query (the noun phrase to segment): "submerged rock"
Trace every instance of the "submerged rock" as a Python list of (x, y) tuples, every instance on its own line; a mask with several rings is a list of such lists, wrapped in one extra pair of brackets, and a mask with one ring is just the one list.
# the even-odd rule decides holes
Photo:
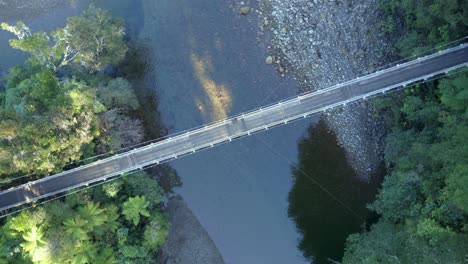
[(249, 14), (252, 10), (250, 7), (246, 6), (242, 7), (240, 9), (240, 14), (245, 15)]

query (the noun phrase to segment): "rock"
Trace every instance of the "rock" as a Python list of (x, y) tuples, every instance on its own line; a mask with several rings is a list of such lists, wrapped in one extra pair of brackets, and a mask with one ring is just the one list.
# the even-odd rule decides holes
[[(381, 22), (378, 7), (375, 0), (288, 0), (264, 0), (259, 9), (264, 11), (259, 24), (268, 32), (271, 32), (272, 46), (269, 50), (277, 50), (282, 51), (280, 64), (276, 62), (278, 58), (266, 58), (266, 63), (278, 64), (276, 69), (281, 76), (291, 71), (307, 79), (305, 90), (312, 90), (324, 88), (362, 74), (366, 69), (371, 72), (385, 61), (392, 52), (388, 47), (387, 41), (393, 44), (393, 40), (381, 35), (373, 27)], [(378, 166), (382, 147), (379, 137), (384, 129), (377, 121), (370, 124), (366, 114), (371, 110), (356, 107), (351, 111), (330, 111), (327, 118), (330, 128), (336, 132), (339, 142), (345, 149), (348, 160), (361, 179), (366, 179), (369, 175), (369, 168), (373, 169)], [(368, 136), (369, 128), (377, 131)], [(288, 63), (288, 68), (284, 67), (283, 63)]]
[(242, 7), (240, 9), (240, 14), (245, 15), (249, 14), (252, 10), (250, 7), (246, 6)]
[(268, 64), (272, 64), (273, 62), (273, 57), (272, 56), (268, 56), (265, 61), (267, 65)]

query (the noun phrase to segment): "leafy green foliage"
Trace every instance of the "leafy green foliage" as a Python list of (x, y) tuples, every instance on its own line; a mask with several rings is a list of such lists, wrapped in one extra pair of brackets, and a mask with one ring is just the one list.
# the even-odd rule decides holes
[[(382, 219), (367, 232), (350, 236), (348, 240), (344, 263), (463, 263), (466, 259), (466, 248), (468, 244), (468, 197), (467, 193), (468, 185), (468, 147), (466, 143), (468, 136), (468, 118), (467, 111), (468, 75), (463, 73), (452, 77), (447, 77), (434, 85), (430, 84), (419, 86), (400, 101), (393, 98), (387, 98), (394, 103), (385, 106), (399, 109), (398, 123), (394, 123), (393, 131), (388, 137), (385, 156), (388, 163), (392, 165), (391, 172), (386, 178), (376, 200), (370, 207), (381, 215)], [(383, 112), (394, 113), (397, 111), (388, 109)]]
[(7, 77), (7, 85), (5, 95), (6, 100), (4, 106), (0, 106), (0, 115), (7, 117), (1, 123), (9, 128), (1, 131), (2, 136), (0, 143), (0, 152), (7, 152), (11, 155), (0, 155), (0, 174), (6, 174), (35, 172), (39, 174), (45, 174), (58, 171), (69, 161), (78, 159), (81, 155), (81, 146), (93, 140), (91, 133), (94, 124), (95, 114), (102, 110), (99, 103), (96, 103), (95, 91), (84, 83), (75, 80), (59, 81), (50, 70), (34, 66), (14, 67)]
[(140, 171), (127, 176), (123, 180), (126, 184), (127, 188), (127, 192), (132, 196), (136, 196), (144, 193), (145, 198), (149, 203), (149, 208), (156, 208), (163, 200), (163, 191), (156, 180), (152, 179), (149, 174), (143, 171)]
[(119, 109), (114, 109), (105, 113), (102, 117), (102, 121), (104, 128), (104, 130), (109, 131), (107, 135), (109, 140), (108, 144), (111, 150), (117, 150), (123, 147), (127, 147), (132, 146), (139, 143), (143, 141), (144, 136), (143, 127), (139, 119), (132, 118), (124, 114), (120, 113)]
[(104, 192), (108, 197), (112, 198), (116, 197), (118, 193), (122, 188), (123, 181), (113, 181), (111, 182), (102, 186)]
[(66, 220), (63, 224), (67, 227), (66, 232), (67, 233), (71, 235), (73, 239), (81, 240), (85, 240), (88, 239), (87, 230), (87, 220), (85, 220), (78, 215), (77, 214), (74, 218)]
[(138, 196), (134, 197), (130, 197), (123, 205), (123, 209), (122, 214), (124, 214), (126, 219), (133, 222), (135, 224), (133, 225), (138, 225), (140, 221), (140, 215), (148, 217), (150, 216), (150, 213), (145, 209), (148, 207), (149, 203), (150, 202), (146, 201), (145, 196)]
[[(401, 225), (395, 225), (392, 223), (382, 221), (372, 226), (371, 231), (360, 235), (356, 234), (349, 237), (345, 256), (342, 263), (399, 263), (462, 263), (465, 256), (467, 242), (463, 235), (454, 233), (449, 230), (438, 227), (420, 226), (415, 226), (411, 224)], [(431, 239), (427, 239), (421, 233), (421, 229), (425, 229), (425, 232), (430, 233)], [(427, 223), (422, 224), (427, 226)]]
[(124, 21), (121, 19), (112, 18), (106, 10), (96, 8), (92, 5), (79, 17), (72, 17), (68, 18), (67, 25), (65, 29), (68, 36), (68, 41), (71, 49), (77, 52), (78, 55), (73, 60), (87, 68), (95, 70), (100, 70), (109, 65), (117, 65), (125, 56), (127, 47), (123, 39), (125, 34)]
[(148, 254), (148, 249), (145, 248), (140, 246), (124, 246), (120, 248), (120, 253), (121, 253), (124, 260), (123, 262), (126, 263), (131, 263), (135, 261), (134, 259), (144, 259)]
[(139, 108), (139, 104), (135, 94), (132, 88), (130, 83), (125, 79), (119, 77), (110, 81), (107, 86), (103, 86), (99, 87), (98, 92), (98, 96), (101, 102), (109, 109), (115, 108), (129, 110), (135, 110)]
[[(0, 91), (0, 176), (7, 177), (20, 173), (33, 172), (39, 175), (61, 170), (67, 162), (79, 159), (82, 155), (93, 156), (99, 148), (108, 149), (107, 135), (114, 133), (121, 145), (139, 143), (143, 136), (140, 120), (128, 117), (140, 106), (129, 82), (121, 78), (114, 80), (98, 71), (107, 66), (119, 63), (125, 55), (127, 48), (123, 39), (124, 29), (122, 20), (113, 18), (105, 11), (91, 6), (81, 17), (69, 18), (67, 26), (49, 34), (42, 32), (31, 33), (29, 28), (20, 21), (15, 27), (2, 23), (2, 28), (15, 34), (18, 38), (10, 41), (12, 47), (28, 52), (31, 56), (25, 65), (12, 68), (5, 80), (6, 91)], [(149, 263), (167, 235), (169, 226), (166, 218), (159, 210), (164, 194), (156, 181), (143, 171), (97, 188), (90, 189), (47, 204), (41, 207), (31, 209), (7, 218), (0, 230), (0, 263)], [(71, 62), (73, 67), (63, 68)]]
[(168, 222), (162, 214), (157, 214), (151, 218), (149, 223), (146, 226), (144, 233), (144, 240), (143, 245), (147, 248), (155, 250), (159, 249), (163, 244), (168, 234), (169, 226)]
[(399, 41), (397, 45), (400, 50), (401, 57), (407, 57), (411, 55), (465, 36), (468, 30), (468, 21), (467, 16), (468, 4), (466, 1), (452, 0), (441, 1), (431, 0), (391, 0), (393, 1), (380, 0), (380, 5), (388, 17), (383, 31), (390, 32), (395, 28), (392, 24), (399, 20), (394, 18), (399, 17), (403, 12), (405, 21), (407, 28), (407, 32)]
[[(38, 65), (44, 66), (52, 71), (57, 71), (62, 66), (66, 65), (74, 56), (64, 40), (64, 30), (60, 29), (52, 33), (52, 38), (47, 33), (43, 32), (31, 33), (30, 29), (23, 22), (19, 21), (15, 26), (11, 26), (5, 23), (1, 24), (2, 29), (10, 32), (16, 35), (17, 39), (10, 40), (11, 47), (28, 53), (32, 56), (30, 61)], [(50, 44), (52, 39), (54, 40), (52, 45)]]
[(378, 213), (395, 222), (397, 222), (403, 219), (417, 215), (419, 213), (418, 198), (418, 194), (421, 188), (421, 180), (415, 172), (405, 173), (395, 172), (394, 174), (388, 175), (376, 200), (370, 207)]
[(106, 10), (95, 8), (92, 4), (88, 9), (84, 11), (82, 16), (68, 18), (67, 24), (64, 28), (60, 28), (50, 34), (43, 32), (31, 33), (30, 29), (21, 21), (14, 26), (9, 25), (5, 23), (1, 24), (2, 29), (15, 34), (18, 39), (14, 39), (10, 40), (10, 44), (13, 48), (21, 50), (31, 55), (30, 61), (36, 64), (44, 66), (55, 73), (62, 67), (74, 62), (92, 71), (98, 71), (109, 65), (116, 65), (124, 58), (127, 48), (123, 38), (125, 34), (124, 23), (122, 19), (112, 18)]
[[(24, 211), (13, 217), (8, 218), (7, 223), (0, 230), (0, 257), (11, 263), (19, 262), (50, 263), (149, 263), (154, 253), (160, 248), (168, 234), (169, 224), (165, 216), (156, 208), (150, 208), (141, 191), (137, 197), (130, 197), (126, 203), (121, 202), (124, 198), (119, 197), (114, 200), (99, 200), (99, 197), (108, 197), (103, 193), (98, 195), (99, 189), (93, 189), (93, 194), (85, 192), (71, 195), (76, 197), (71, 200), (79, 200), (83, 203), (65, 203), (61, 201), (51, 202), (45, 207)], [(122, 197), (126, 197), (128, 194), (124, 188), (121, 192)], [(91, 198), (96, 202), (85, 201)], [(58, 223), (57, 219), (65, 219)], [(140, 219), (142, 215), (147, 217)]]

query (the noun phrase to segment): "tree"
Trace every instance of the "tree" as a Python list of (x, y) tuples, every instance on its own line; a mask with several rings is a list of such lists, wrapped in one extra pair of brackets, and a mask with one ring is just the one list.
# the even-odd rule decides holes
[(468, 242), (466, 235), (456, 234), (448, 230), (435, 226), (433, 222), (422, 222), (418, 225), (414, 226), (405, 224), (400, 224), (396, 225), (390, 222), (384, 221), (380, 221), (373, 225), (370, 231), (360, 234), (351, 235), (348, 239), (345, 254), (343, 259), (343, 263), (396, 263), (462, 263), (466, 257), (465, 249)]
[(382, 186), (382, 188), (377, 196), (376, 201), (369, 206), (369, 208), (384, 216), (384, 217), (396, 222), (407, 217), (410, 217), (419, 214), (418, 201), (418, 197), (421, 191), (421, 180), (415, 172), (405, 173), (395, 172), (386, 177)]
[[(97, 146), (105, 145), (109, 148), (106, 136), (110, 135), (116, 138), (117, 146), (139, 143), (143, 137), (143, 128), (140, 121), (128, 116), (140, 106), (129, 82), (121, 78), (109, 81), (109, 77), (97, 72), (107, 66), (118, 64), (125, 54), (126, 48), (123, 40), (124, 30), (122, 20), (111, 18), (107, 12), (91, 6), (81, 17), (69, 18), (66, 28), (60, 28), (51, 33), (33, 32), (21, 21), (14, 26), (2, 23), (2, 28), (15, 34), (17, 38), (10, 41), (11, 46), (29, 53), (30, 57), (24, 65), (11, 68), (8, 75), (1, 80), (0, 95), (0, 177), (8, 177), (21, 173), (33, 172), (40, 176), (59, 171), (70, 161), (79, 159), (84, 152), (89, 156), (94, 156)], [(44, 206), (32, 208), (7, 218), (4, 226), (0, 228), (0, 263), (116, 263), (118, 255), (120, 263), (149, 263), (156, 248), (160, 247), (167, 235), (168, 224), (166, 218), (158, 211), (163, 193), (155, 179), (141, 173), (130, 180), (122, 180), (104, 187), (69, 195), (64, 199), (53, 201)], [(144, 222), (140, 216), (150, 217), (150, 212), (153, 217)], [(101, 118), (109, 123), (101, 125)]]
[(467, 97), (468, 81), (466, 72), (445, 79), (433, 85), (424, 85), (424, 89), (415, 90), (400, 102), (391, 98), (393, 105), (399, 108), (398, 122), (393, 122), (392, 133), (388, 136), (385, 158), (390, 167), (381, 189), (374, 202), (370, 207), (382, 216), (378, 223), (374, 224), (368, 232), (353, 235), (349, 237), (343, 263), (463, 263), (466, 259), (468, 210), (468, 197), (466, 193), (468, 186), (468, 167), (465, 162), (468, 158), (468, 148), (466, 142), (468, 135), (468, 104), (464, 103)]
[(161, 187), (159, 186), (158, 181), (151, 177), (151, 175), (145, 171), (140, 171), (133, 173), (124, 177), (123, 180), (126, 184), (126, 190), (129, 195), (132, 196), (144, 195), (145, 199), (149, 202), (149, 208), (153, 209), (157, 207), (164, 199), (164, 193)]
[(27, 232), (22, 236), (24, 240), (20, 245), (26, 253), (27, 251), (31, 257), (31, 260), (36, 263), (40, 262), (48, 258), (48, 252), (47, 248), (42, 246), (45, 243), (43, 239), (44, 234), (42, 230), (36, 227)]
[(109, 145), (112, 150), (117, 150), (124, 147), (132, 146), (139, 143), (143, 141), (144, 135), (144, 131), (142, 123), (139, 119), (135, 119), (119, 113), (118, 109), (114, 109), (105, 113), (101, 117), (104, 128), (103, 129), (108, 132), (109, 136)]
[(123, 182), (120, 180), (115, 180), (111, 182), (103, 185), (102, 184), (102, 188), (105, 194), (110, 198), (114, 198), (122, 188)]
[(31, 62), (47, 67), (50, 71), (57, 72), (61, 67), (73, 62), (77, 63), (92, 71), (98, 71), (109, 65), (116, 65), (124, 58), (127, 48), (123, 38), (125, 34), (124, 23), (122, 19), (112, 18), (107, 11), (97, 8), (91, 4), (88, 9), (84, 11), (82, 16), (68, 18), (66, 27), (58, 29), (50, 34), (43, 32), (32, 33), (29, 28), (21, 21), (14, 26), (8, 25), (6, 22), (1, 24), (2, 29), (10, 32), (16, 35), (17, 39), (10, 40), (10, 44), (13, 48), (18, 49), (31, 54)]
[(104, 248), (96, 258), (94, 258), (94, 263), (99, 264), (114, 264), (118, 263), (118, 262), (112, 249), (108, 248)]
[(149, 223), (145, 226), (144, 237), (143, 245), (147, 248), (153, 250), (158, 250), (164, 243), (167, 236), (169, 232), (169, 224), (166, 218), (161, 213), (157, 213), (151, 218)]
[(68, 35), (65, 29), (59, 29), (51, 33), (51, 36), (44, 32), (31, 33), (30, 29), (23, 22), (19, 21), (15, 26), (11, 26), (5, 23), (1, 23), (2, 29), (10, 32), (16, 35), (18, 39), (14, 39), (10, 40), (10, 45), (14, 48), (29, 53), (31, 56), (30, 61), (36, 64), (44, 66), (53, 72), (57, 72), (61, 67), (66, 65), (74, 59), (78, 54), (76, 51), (72, 50), (67, 40)]
[(117, 229), (117, 233), (118, 245), (121, 246), (125, 245), (128, 239), (128, 235), (129, 229), (124, 227)]
[(98, 227), (102, 225), (107, 221), (107, 217), (105, 213), (106, 209), (99, 208), (99, 203), (89, 202), (85, 205), (85, 206), (78, 209), (78, 211), (80, 215), (85, 221), (86, 222), (84, 226), (85, 226), (86, 230), (90, 231), (94, 230), (95, 227)]
[(128, 246), (128, 245), (120, 247), (119, 252), (121, 253), (123, 261), (121, 262), (126, 263), (147, 263), (148, 261), (147, 257), (148, 255), (148, 251), (149, 250), (144, 247), (140, 246)]
[(80, 215), (76, 215), (74, 218), (66, 220), (63, 224), (67, 227), (65, 231), (66, 231), (66, 233), (71, 235), (73, 239), (80, 240), (85, 240), (89, 239), (88, 235), (86, 234), (90, 231), (88, 228), (88, 221), (83, 219)]
[(385, 13), (396, 22), (401, 20), (399, 17), (404, 16), (404, 23), (407, 28), (407, 33), (399, 38), (397, 45), (403, 58), (428, 49), (465, 36), (468, 29), (466, 10), (467, 6), (466, 1), (450, 0), (443, 1), (429, 0), (396, 0), (388, 1), (380, 0), (380, 5)]
[(67, 34), (67, 40), (71, 49), (79, 53), (73, 60), (85, 67), (94, 70), (100, 70), (109, 65), (116, 65), (124, 58), (127, 48), (123, 38), (125, 34), (124, 23), (123, 19), (112, 18), (107, 11), (97, 8), (91, 4), (88, 9), (84, 11), (82, 16), (78, 17), (72, 17), (68, 18), (65, 30)]
[(98, 256), (98, 251), (99, 247), (98, 245), (88, 241), (81, 241), (76, 244), (75, 250), (73, 256), (70, 263), (77, 264), (96, 263), (95, 260)]
[(103, 236), (106, 234), (112, 233), (116, 231), (119, 228), (120, 224), (118, 221), (120, 215), (118, 212), (118, 207), (112, 204), (106, 207), (105, 210), (104, 214), (106, 219), (105, 220), (103, 225), (96, 226), (94, 230), (94, 233), (99, 236)]
[(8, 120), (2, 121), (14, 124), (12, 130), (8, 134), (8, 140), (0, 140), (0, 153), (9, 151), (10, 155), (0, 155), (0, 174), (11, 174), (20, 172), (24, 173), (35, 172), (39, 174), (46, 174), (57, 171), (70, 161), (79, 159), (82, 153), (81, 146), (90, 142), (93, 138), (92, 132), (95, 128), (95, 114), (103, 110), (103, 106), (96, 102), (95, 91), (84, 83), (73, 80), (60, 80), (50, 71), (41, 67), (29, 64), (24, 67), (16, 67), (12, 69), (7, 77), (7, 82), (4, 106), (0, 106), (0, 116), (9, 116)]
[(114, 108), (125, 110), (135, 110), (139, 108), (139, 104), (135, 94), (132, 88), (130, 83), (125, 79), (120, 77), (109, 81), (108, 86), (99, 86), (98, 91), (98, 96), (100, 101), (109, 109), (116, 109)]
[(26, 233), (39, 226), (43, 223), (46, 218), (46, 212), (42, 207), (37, 210), (32, 211), (23, 211), (17, 215), (9, 219), (7, 223), (4, 228), (9, 235), (16, 236), (21, 236)]
[(122, 214), (124, 215), (126, 219), (133, 222), (135, 226), (139, 224), (140, 220), (140, 215), (148, 217), (150, 216), (150, 213), (145, 209), (148, 207), (149, 203), (150, 202), (146, 201), (145, 196), (134, 196), (136, 197), (131, 197), (125, 202), (124, 203), (122, 208), (123, 208)]
[(25, 241), (26, 242), (21, 243), (21, 247), (25, 250), (24, 251), (33, 253), (39, 245), (40, 244), (45, 242), (42, 239), (43, 235), (42, 231), (38, 228), (34, 227), (22, 236)]

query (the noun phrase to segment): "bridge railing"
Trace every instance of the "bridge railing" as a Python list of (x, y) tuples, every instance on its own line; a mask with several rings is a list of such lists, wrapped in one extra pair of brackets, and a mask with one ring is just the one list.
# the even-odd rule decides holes
[[(281, 101), (269, 104), (250, 111), (235, 115), (226, 119), (213, 122), (190, 130), (186, 130), (169, 137), (166, 140), (168, 145), (172, 140), (176, 140), (182, 136), (188, 136), (195, 133), (218, 126), (221, 126), (234, 118), (239, 119), (250, 116), (262, 111), (268, 111), (282, 104), (289, 103), (296, 100), (300, 102), (301, 99), (314, 96), (334, 90), (348, 85), (352, 83), (361, 81), (367, 78), (371, 78), (384, 73), (393, 68), (390, 68), (364, 76), (366, 77), (359, 77), (336, 85), (329, 88), (307, 93), (281, 100)], [(340, 103), (331, 105), (309, 112), (288, 118), (277, 122), (278, 124), (273, 124), (265, 129), (275, 126), (284, 122), (289, 122), (293, 120), (311, 115), (318, 112), (365, 98), (394, 89), (402, 85), (403, 84), (396, 84), (398, 85), (389, 86), (373, 92), (351, 98)], [(440, 72), (434, 72), (425, 76), (423, 76), (422, 79), (427, 79), (435, 75), (452, 70), (452, 68), (450, 68)], [(417, 59), (400, 64), (403, 66), (419, 62)], [(437, 53), (426, 56), (420, 59), (428, 59), (437, 56)], [(255, 131), (246, 131), (239, 136), (242, 136), (248, 133), (254, 133), (264, 128), (260, 128)], [(414, 82), (420, 79), (420, 77), (407, 81), (404, 85)], [(468, 44), (464, 43), (453, 48), (461, 48)], [(141, 148), (142, 150), (149, 147), (155, 143), (151, 143), (146, 146)], [(440, 52), (449, 52), (453, 49), (448, 49)], [(227, 138), (225, 140), (221, 140), (221, 142), (228, 141), (231, 139)], [(176, 152), (174, 155), (179, 156), (182, 154)], [(219, 143), (216, 142), (210, 145), (215, 145)], [(453, 67), (453, 69), (458, 68), (458, 67)]]
[[(76, 168), (84, 166), (88, 163), (115, 158), (122, 154), (137, 148), (144, 149), (156, 143), (164, 140), (169, 142), (178, 138), (181, 136), (188, 135), (210, 128), (221, 125), (237, 117), (237, 119), (270, 109), (270, 108), (296, 98), (298, 99), (313, 96), (346, 86), (352, 83), (373, 77), (376, 75), (383, 74), (395, 66), (413, 63), (418, 63), (418, 59), (426, 59), (439, 55), (436, 51), (443, 52), (447, 52), (455, 48), (467, 45), (468, 37), (465, 37), (458, 40), (439, 46), (404, 59), (381, 66), (377, 70), (372, 73), (342, 82), (321, 90), (310, 92), (306, 92), (302, 94), (284, 99), (278, 102), (271, 103), (246, 112), (241, 113), (221, 120), (218, 120), (192, 128), (174, 133), (155, 139), (147, 141), (131, 146), (123, 148), (113, 152), (110, 152), (66, 164), (66, 169), (59, 173), (60, 175), (68, 171), (72, 171), (75, 169), (70, 167), (82, 163), (82, 165)], [(390, 88), (386, 88), (385, 90), (393, 89), (394, 87)], [(381, 91), (375, 91), (374, 93), (381, 93)]]
[(422, 50), (407, 57), (381, 65), (375, 68), (375, 70), (370, 71), (364, 70), (361, 74), (366, 75), (384, 70), (395, 66), (401, 64), (415, 60), (419, 58), (425, 57), (429, 55), (437, 54), (439, 52), (456, 47), (463, 44), (468, 43), (468, 36), (455, 40), (449, 42), (444, 44), (438, 45), (434, 47), (428, 49)]
[[(373, 73), (369, 76), (361, 77), (356, 78), (329, 88), (292, 97), (279, 102), (260, 107), (251, 111), (239, 114), (224, 120), (216, 121), (206, 125), (200, 126), (197, 128), (183, 131), (167, 136), (165, 142), (160, 144), (169, 144), (173, 141), (185, 138), (195, 133), (218, 126), (222, 126), (233, 118), (237, 118), (248, 117), (262, 111), (270, 111), (271, 116), (277, 116), (278, 113), (283, 113), (285, 105), (290, 104), (300, 104), (302, 99), (309, 97), (316, 96), (348, 85), (354, 82), (358, 82), (364, 79), (373, 77), (399, 68), (392, 68)], [(460, 64), (451, 68), (446, 68), (433, 72), (424, 76), (419, 76), (415, 79), (401, 81), (398, 83), (375, 91), (369, 92), (362, 91), (361, 93), (346, 100), (342, 101), (313, 110), (295, 115), (294, 114), (278, 119), (272, 119), (275, 121), (263, 126), (254, 127), (250, 130), (244, 130), (243, 132), (229, 135), (229, 137), (219, 137), (209, 143), (197, 147), (197, 151), (210, 146), (221, 144), (225, 142), (231, 141), (232, 137), (239, 137), (267, 129), (271, 127), (287, 123), (312, 114), (319, 112), (341, 105), (393, 89), (422, 78), (429, 78), (438, 74), (449, 71), (453, 68), (459, 68)], [(183, 155), (190, 154), (189, 150), (183, 151), (175, 152), (172, 157), (170, 153), (165, 157), (160, 160), (156, 158), (143, 164), (134, 164), (122, 170), (88, 180), (79, 184), (71, 186), (66, 189), (61, 189), (58, 193), (104, 180), (126, 172), (132, 171), (155, 163), (166, 162)], [(87, 166), (93, 166), (102, 162), (125, 157), (130, 157), (136, 152), (132, 150), (122, 155), (118, 154), (109, 158), (100, 160), (93, 164), (84, 165), (84, 166), (62, 172), (58, 174), (36, 181), (36, 183), (62, 176)], [(462, 44), (454, 48), (440, 52), (449, 52), (456, 51), (460, 48), (465, 48), (468, 44)], [(143, 152), (146, 148), (150, 148), (154, 142), (137, 149)], [(413, 64), (420, 63), (421, 61), (411, 61), (401, 65), (406, 66)], [(424, 56), (421, 60), (426, 60), (441, 53)], [(467, 65), (467, 62), (460, 65)], [(288, 113), (296, 113), (296, 111), (290, 112)], [(22, 186), (27, 186), (27, 183)]]

